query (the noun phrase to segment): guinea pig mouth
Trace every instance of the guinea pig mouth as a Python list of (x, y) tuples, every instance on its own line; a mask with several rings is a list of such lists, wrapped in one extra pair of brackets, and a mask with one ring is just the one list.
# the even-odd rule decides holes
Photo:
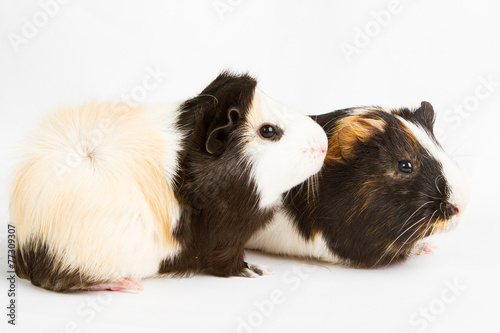
[(453, 230), (457, 227), (458, 223), (458, 218), (454, 216), (446, 219), (442, 219), (438, 220), (433, 223), (432, 229), (430, 234), (433, 234), (443, 232), (448, 232)]
[(458, 207), (448, 202), (442, 202), (439, 207), (439, 209), (436, 209), (430, 217), (428, 223), (428, 228), (426, 229), (425, 236), (429, 236), (436, 233), (443, 232), (447, 232), (452, 230), (456, 227), (458, 223), (458, 219), (460, 211)]
[(442, 204), (438, 204), (431, 209), (417, 217), (415, 213), (410, 216), (399, 230), (396, 238), (388, 245), (383, 253), (375, 263), (368, 266), (370, 267), (387, 266), (394, 262), (404, 260), (418, 242), (434, 234), (442, 232), (448, 232), (454, 229), (458, 224), (460, 210), (455, 206), (447, 202), (443, 202)]

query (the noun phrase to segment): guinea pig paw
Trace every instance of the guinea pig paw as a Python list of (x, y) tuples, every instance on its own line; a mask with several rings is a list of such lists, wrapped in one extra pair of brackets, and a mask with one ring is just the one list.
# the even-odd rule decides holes
[(427, 243), (424, 243), (417, 249), (416, 254), (417, 255), (423, 255), (432, 254), (436, 253), (439, 248), (438, 246)]
[(139, 280), (132, 278), (126, 278), (122, 280), (114, 283), (105, 284), (90, 288), (90, 291), (112, 291), (125, 292), (137, 294), (144, 289), (143, 288), (142, 284)]
[(257, 278), (261, 275), (259, 275), (248, 268), (245, 268), (241, 273), (236, 276), (238, 276), (248, 278)]
[(264, 276), (271, 275), (272, 273), (272, 269), (268, 267), (263, 265), (247, 264), (248, 265), (248, 269), (253, 272), (259, 276)]

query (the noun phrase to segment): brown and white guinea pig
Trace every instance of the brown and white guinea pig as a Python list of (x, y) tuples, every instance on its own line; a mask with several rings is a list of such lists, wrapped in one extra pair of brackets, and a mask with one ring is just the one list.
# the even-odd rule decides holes
[(376, 267), (406, 260), (412, 253), (429, 250), (423, 239), (435, 233), (448, 230), (454, 227), (468, 201), (468, 186), (461, 171), (440, 146), (433, 133), (435, 115), (431, 103), (422, 102), (420, 107), (414, 111), (407, 109), (385, 110), (378, 108), (358, 108), (341, 110), (313, 117), (325, 130), (329, 138), (329, 149), (323, 169), (313, 180), (293, 188), (285, 197), (283, 205), (270, 224), (252, 238), (247, 247), (274, 253), (309, 257), (357, 267)]
[(15, 270), (19, 277), (29, 279), (33, 285), (56, 291), (88, 289), (95, 290), (140, 290), (142, 278), (171, 274), (186, 275), (206, 270), (215, 275), (255, 277), (266, 273), (268, 268), (244, 263), (244, 246), (252, 234), (269, 222), (284, 193), (320, 170), (326, 157), (327, 139), (324, 130), (310, 118), (277, 103), (256, 88), (257, 80), (247, 75), (239, 75), (223, 72), (196, 97), (178, 105), (150, 107), (92, 103), (79, 107), (65, 108), (46, 118), (26, 146), (26, 152), (16, 171), (11, 191), (10, 216), (16, 227), (17, 244)]

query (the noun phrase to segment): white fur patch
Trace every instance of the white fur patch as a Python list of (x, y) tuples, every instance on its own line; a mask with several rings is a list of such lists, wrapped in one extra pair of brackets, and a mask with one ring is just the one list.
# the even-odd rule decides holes
[(317, 234), (314, 239), (306, 240), (299, 232), (296, 227), (292, 217), (284, 211), (280, 210), (275, 215), (271, 223), (264, 229), (253, 236), (246, 246), (249, 249), (254, 249), (281, 255), (288, 255), (316, 259), (333, 263), (343, 263), (343, 260), (331, 252), (326, 242), (321, 234)]
[[(182, 103), (178, 103), (164, 104), (151, 106), (149, 107), (152, 113), (156, 114), (160, 126), (158, 129), (159, 133), (163, 136), (167, 151), (171, 153), (165, 155), (164, 160), (164, 173), (170, 187), (174, 188), (174, 179), (179, 171), (179, 154), (182, 149), (182, 140), (187, 133), (183, 133), (177, 126), (177, 122), (180, 114), (179, 112), (179, 108)], [(177, 228), (180, 217), (180, 209), (177, 207), (171, 211), (171, 233)]]
[[(265, 208), (278, 204), (283, 193), (320, 171), (326, 155), (327, 143), (327, 138), (323, 129), (309, 117), (278, 103), (260, 91), (256, 89), (252, 106), (248, 114), (247, 143), (243, 151), (251, 163), (252, 175), (261, 197), (260, 207)], [(276, 125), (282, 129), (284, 133), (279, 141), (263, 140), (258, 134), (259, 128), (266, 123)]]
[(375, 110), (378, 111), (389, 112), (390, 114), (390, 110), (384, 108), (378, 107), (372, 107), (374, 108), (366, 107), (360, 107), (356, 108), (349, 110), (349, 114), (354, 116), (355, 115), (364, 115), (370, 112)]
[(458, 166), (440, 146), (435, 141), (431, 139), (426, 131), (419, 126), (413, 123), (408, 121), (401, 117), (397, 116), (412, 133), (418, 141), (429, 153), (435, 160), (439, 162), (442, 168), (442, 174), (450, 190), (448, 201), (453, 205), (459, 208), (461, 212), (464, 210), (468, 202), (469, 194), (469, 186), (463, 173)]

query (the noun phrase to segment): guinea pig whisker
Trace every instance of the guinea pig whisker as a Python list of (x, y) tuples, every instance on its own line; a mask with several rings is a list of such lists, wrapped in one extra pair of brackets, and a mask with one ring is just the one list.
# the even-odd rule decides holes
[(283, 197), (283, 202), (287, 202), (288, 198), (290, 195), (291, 190), (290, 192), (290, 190), (286, 192)]
[[(433, 225), (433, 230), (432, 228), (431, 234), (434, 234), (435, 233), (435, 229), (437, 226), (437, 225), (435, 222)], [(437, 221), (439, 219), (436, 219), (436, 223)], [(434, 211), (437, 212), (437, 211), (438, 210)]]
[(442, 194), (441, 190), (439, 188), (438, 183), (437, 183), (440, 177), (444, 177), (442, 175), (438, 175), (440, 176), (437, 176), (435, 180), (435, 184), (436, 188), (440, 194)]
[[(327, 122), (327, 123), (322, 127), (326, 129), (327, 127), (328, 129), (331, 124), (332, 123), (337, 120), (335, 119), (337, 118), (333, 118)], [(333, 130), (334, 129), (330, 130), (333, 131)]]
[(430, 224), (430, 220), (427, 226), (422, 234), (422, 235), (419, 240), (423, 240), (426, 236), (429, 230), (433, 227), (432, 224), (431, 222)]
[(396, 253), (391, 259), (387, 265), (387, 266), (391, 264), (392, 262), (397, 256), (401, 250), (406, 244), (413, 236), (413, 235), (421, 229), (425, 224), (426, 223), (423, 223), (411, 234), (401, 246)]
[[(432, 223), (432, 220), (434, 216), (438, 211), (439, 210), (435, 210), (429, 219), (428, 226), (428, 227), (422, 235), (421, 239), (425, 238), (426, 236), (426, 234), (428, 230), (432, 226), (434, 231), (434, 229), (436, 225)], [(437, 219), (436, 220), (437, 222)]]
[(403, 229), (408, 221), (422, 208), (426, 205), (430, 203), (432, 203), (432, 201), (428, 201), (423, 204), (416, 210), (414, 212), (403, 224), (402, 227), (397, 231), (399, 232)]
[(218, 100), (214, 95), (208, 94), (200, 94), (197, 96), (212, 97), (216, 102), (216, 106), (219, 102)]
[(320, 175), (316, 174), (312, 176), (313, 195), (313, 201), (316, 202), (317, 202), (319, 195), (318, 183), (319, 181), (319, 176)]
[(421, 219), (414, 223), (410, 226), (402, 233), (388, 246), (386, 250), (378, 260), (372, 267), (376, 266), (385, 256), (389, 251), (397, 240), (404, 234), (408, 231), (414, 226), (425, 219), (425, 217)]
[[(290, 198), (290, 202), (293, 206), (294, 208), (298, 210), (297, 206), (295, 204), (295, 200), (297, 196), (301, 193), (303, 193), (303, 190), (305, 182), (302, 182), (300, 186), (293, 197)], [(291, 189), (287, 194), (287, 196), (291, 195)]]
[(307, 198), (307, 202), (309, 205), (310, 201), (310, 197), (309, 192), (310, 194), (311, 187), (310, 182), (311, 184), (311, 178), (308, 178), (307, 181), (307, 189), (308, 193)]
[(428, 195), (423, 192), (418, 192), (422, 195), (426, 197), (431, 198), (437, 200), (445, 200), (447, 199), (443, 197), (439, 198), (441, 197), (433, 197), (435, 196)]
[(441, 202), (439, 208), (439, 209), (441, 212), (441, 213), (445, 214), (445, 218), (446, 216), (446, 214), (442, 207), (442, 206), (444, 203), (445, 202)]
[(310, 189), (312, 193), (312, 201), (313, 203), (316, 202), (316, 179), (315, 175), (314, 175), (310, 177), (310, 184), (311, 188)]

